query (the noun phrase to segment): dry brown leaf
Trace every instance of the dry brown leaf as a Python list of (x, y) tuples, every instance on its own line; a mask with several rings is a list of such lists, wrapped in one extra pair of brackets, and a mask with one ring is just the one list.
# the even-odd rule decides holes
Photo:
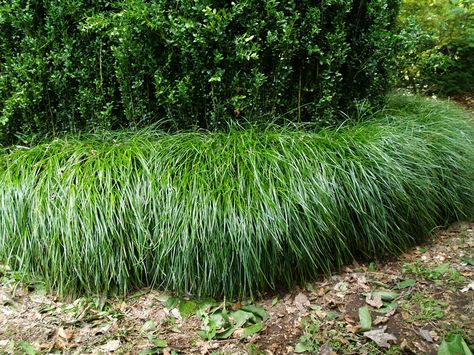
[(54, 344), (54, 348), (60, 350), (62, 350), (69, 344), (66, 342), (60, 338), (56, 338)]
[(60, 327), (57, 332), (58, 336), (68, 341), (72, 338), (74, 334), (74, 330), (70, 329), (65, 329), (61, 327)]
[(386, 348), (390, 348), (390, 344), (387, 342), (391, 341), (395, 341), (398, 339), (392, 334), (386, 333), (387, 326), (383, 326), (383, 327), (370, 331), (364, 332), (363, 335), (368, 338), (374, 341), (378, 346)]
[(400, 348), (403, 350), (409, 350), (409, 346), (407, 340), (405, 339), (404, 338), (400, 345)]
[(357, 322), (348, 315), (346, 315), (345, 314), (344, 319), (347, 323), (354, 324)]
[(389, 318), (388, 317), (378, 316), (377, 316), (373, 323), (373, 325), (377, 325), (384, 324), (384, 323), (388, 322)]
[(321, 297), (324, 296), (325, 292), (325, 289), (321, 287), (321, 289), (320, 287), (317, 294), (319, 294), (317, 295)]
[(386, 317), (390, 317), (394, 315), (397, 311), (397, 307), (395, 307), (393, 308), (385, 314)]
[(116, 339), (118, 340), (112, 340), (101, 346), (99, 346), (99, 350), (107, 352), (113, 352), (117, 350), (121, 347), (121, 343), (120, 340)]
[(419, 351), (419, 353), (427, 353), (427, 349), (421, 344), (417, 342), (413, 342), (413, 344)]
[(294, 307), (290, 305), (285, 305), (286, 312), (289, 314), (297, 313), (298, 309), (297, 307)]
[(305, 312), (308, 306), (309, 307), (310, 306), (310, 302), (308, 298), (305, 294), (301, 293), (300, 293), (295, 297), (294, 304), (301, 312)]
[(422, 329), (420, 329), (419, 332), (420, 336), (426, 341), (430, 343), (432, 343), (433, 342), (433, 338), (431, 336), (428, 330)]
[(317, 310), (316, 312), (315, 310), (315, 313), (318, 318), (322, 319), (326, 318), (327, 314), (327, 312), (321, 310)]
[(209, 342), (201, 340), (200, 340), (196, 343), (196, 347), (199, 348), (201, 355), (204, 355), (209, 353)]
[(383, 302), (380, 294), (376, 294), (374, 295), (371, 293), (369, 293), (366, 297), (365, 301), (366, 301), (367, 304), (378, 309), (382, 307), (383, 306)]
[(346, 326), (346, 330), (351, 333), (354, 333), (355, 334), (360, 332), (361, 328), (361, 326), (357, 324), (355, 325), (348, 325)]
[(460, 292), (465, 293), (469, 291), (470, 290), (474, 290), (474, 282), (471, 282), (471, 283), (467, 285), (467, 286), (460, 290)]
[(318, 355), (330, 355), (335, 354), (335, 353), (330, 345), (326, 343), (327, 344), (322, 345), (319, 352)]
[(433, 340), (436, 342), (439, 340), (439, 337), (436, 331), (432, 330), (433, 331), (429, 331), (429, 333)]

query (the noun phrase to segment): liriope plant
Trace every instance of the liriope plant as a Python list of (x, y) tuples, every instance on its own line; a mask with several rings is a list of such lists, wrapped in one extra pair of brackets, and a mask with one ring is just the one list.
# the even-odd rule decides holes
[(288, 287), (334, 269), (355, 258), (396, 254), (431, 234), (434, 228), (453, 220), (473, 218), (474, 208), (474, 129), (466, 113), (448, 103), (410, 97), (393, 97), (386, 109), (365, 122), (313, 132), (296, 128), (234, 128), (222, 133), (190, 132), (167, 134), (155, 130), (93, 134), (58, 139), (30, 148), (10, 148), (0, 153), (0, 261), (15, 269), (44, 280), (49, 288), (63, 294), (122, 294), (145, 285), (195, 295), (240, 297), (283, 286)]

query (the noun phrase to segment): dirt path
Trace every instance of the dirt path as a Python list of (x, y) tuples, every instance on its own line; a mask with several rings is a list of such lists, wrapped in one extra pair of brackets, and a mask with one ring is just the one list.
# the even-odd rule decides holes
[(458, 333), (468, 344), (474, 344), (474, 224), (460, 223), (436, 234), (427, 244), (408, 251), (396, 260), (352, 265), (338, 273), (285, 294), (264, 296), (254, 303), (225, 304), (206, 301), (179, 300), (157, 291), (142, 290), (123, 300), (96, 300), (84, 297), (66, 303), (42, 292), (41, 285), (17, 285), (15, 272), (4, 271), (0, 291), (0, 351), (8, 353), (64, 353), (68, 354), (101, 353), (227, 354), (231, 353), (266, 354), (282, 354), (298, 352), (329, 354), (363, 354), (436, 353), (441, 342), (446, 335), (459, 342), (461, 338), (453, 338)]
[(457, 95), (450, 98), (452, 100), (456, 102), (462, 106), (469, 111), (474, 115), (474, 90), (473, 92), (464, 94), (462, 95)]

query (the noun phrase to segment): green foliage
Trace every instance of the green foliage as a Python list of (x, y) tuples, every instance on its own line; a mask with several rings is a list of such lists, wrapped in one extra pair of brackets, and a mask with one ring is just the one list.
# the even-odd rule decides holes
[(448, 334), (442, 342), (438, 351), (438, 355), (472, 355), (472, 353), (465, 341), (460, 335), (456, 334)]
[(205, 128), (210, 130), (226, 128), (232, 123), (280, 121), (308, 121), (323, 124), (336, 119), (334, 114), (341, 110), (348, 112), (358, 100), (367, 100), (373, 104), (382, 103), (387, 86), (387, 71), (392, 63), (391, 31), (398, 8), (398, 0), (335, 0), (313, 1), (243, 0), (234, 2), (209, 0), (191, 1), (147, 0), (86, 1), (78, 0), (52, 1), (0, 0), (0, 124), (0, 143), (11, 143), (29, 136), (101, 128), (135, 127), (159, 121), (165, 129)]
[(400, 17), (400, 38), (401, 50), (399, 54), (400, 68), (399, 76), (401, 85), (408, 87), (415, 91), (432, 93), (449, 94), (468, 92), (474, 89), (474, 0), (403, 0)]
[(409, 322), (420, 321), (432, 321), (443, 318), (445, 314), (445, 310), (448, 306), (447, 302), (433, 298), (428, 294), (420, 292), (416, 292), (413, 294), (409, 295), (406, 302), (402, 304), (402, 308), (410, 314)]
[(197, 295), (228, 296), (254, 295), (264, 289), (293, 285), (339, 266), (357, 256), (373, 257), (397, 252), (430, 234), (434, 227), (454, 219), (470, 219), (474, 210), (474, 130), (464, 111), (448, 103), (412, 97), (392, 97), (387, 109), (365, 122), (314, 132), (277, 128), (183, 133), (169, 134), (150, 131), (115, 133), (58, 139), (32, 148), (9, 148), (0, 153), (0, 260), (15, 270), (44, 278), (46, 286), (62, 293), (122, 293), (146, 285)]

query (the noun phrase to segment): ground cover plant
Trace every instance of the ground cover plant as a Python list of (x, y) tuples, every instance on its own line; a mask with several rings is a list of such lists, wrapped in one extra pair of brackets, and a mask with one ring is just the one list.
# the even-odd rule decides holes
[(13, 269), (43, 279), (46, 285), (62, 294), (124, 293), (145, 285), (196, 295), (238, 297), (255, 294), (265, 289), (290, 286), (331, 270), (356, 257), (370, 257), (396, 253), (429, 235), (436, 227), (452, 220), (470, 219), (474, 210), (474, 130), (464, 111), (448, 103), (396, 94), (384, 110), (360, 122), (312, 132), (298, 128), (232, 129), (228, 132), (187, 132), (168, 134), (150, 130), (63, 138), (30, 148), (12, 147), (0, 153), (0, 259)]

